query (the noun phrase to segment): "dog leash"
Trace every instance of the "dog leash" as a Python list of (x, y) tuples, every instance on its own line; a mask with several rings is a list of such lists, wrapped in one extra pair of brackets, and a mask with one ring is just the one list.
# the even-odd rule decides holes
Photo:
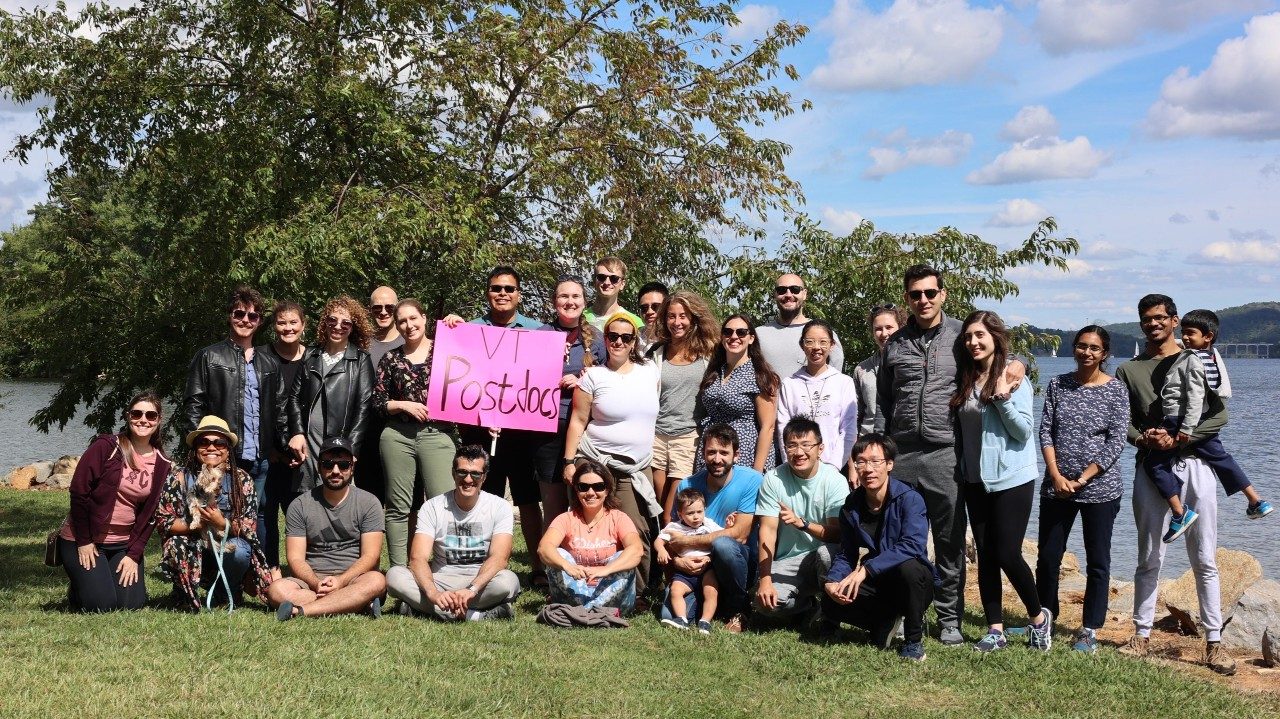
[[(214, 535), (212, 528), (206, 531), (213, 550), (214, 557), (218, 572), (206, 596), (206, 608), (212, 611), (212, 601), (219, 578), (226, 590), (228, 615), (234, 611), (234, 600), (229, 581), (225, 572), (223, 557), (230, 539), (229, 533), (221, 542)], [(227, 529), (230, 529), (229, 523)]]

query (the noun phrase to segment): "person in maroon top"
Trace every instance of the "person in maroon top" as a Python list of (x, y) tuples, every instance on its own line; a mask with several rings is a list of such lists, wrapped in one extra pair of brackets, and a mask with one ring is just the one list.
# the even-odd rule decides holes
[(59, 533), (58, 550), (70, 580), (69, 601), (72, 609), (90, 613), (141, 608), (147, 600), (143, 567), (143, 551), (154, 528), (153, 517), (172, 462), (162, 454), (162, 407), (159, 397), (148, 390), (132, 398), (125, 413), (126, 425), (118, 435), (101, 435), (94, 440), (77, 465), (70, 488), (70, 512)]

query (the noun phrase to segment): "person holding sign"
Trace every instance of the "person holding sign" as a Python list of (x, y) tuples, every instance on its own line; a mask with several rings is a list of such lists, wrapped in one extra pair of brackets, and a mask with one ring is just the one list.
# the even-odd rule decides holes
[(427, 337), (425, 312), (420, 302), (412, 298), (398, 302), (395, 310), (396, 326), (405, 344), (388, 351), (379, 363), (372, 404), (387, 421), (379, 439), (386, 490), (385, 520), (389, 559), (392, 566), (402, 566), (408, 562), (408, 518), (413, 502), (416, 476), (423, 478), (425, 497), (429, 499), (452, 489), (451, 470), (455, 449), (452, 423), (434, 421), (430, 418), (427, 407), (427, 395), (431, 374), (432, 340)]
[(617, 477), (617, 499), (620, 508), (631, 520), (642, 539), (643, 550), (637, 582), (639, 591), (643, 592), (650, 565), (650, 518), (659, 515), (660, 509), (648, 471), (652, 458), (659, 404), (657, 369), (639, 354), (637, 342), (640, 329), (625, 313), (616, 313), (605, 322), (606, 365), (587, 368), (574, 391), (572, 414), (566, 435), (564, 481), (572, 485), (577, 468), (574, 463), (583, 458), (601, 463)]

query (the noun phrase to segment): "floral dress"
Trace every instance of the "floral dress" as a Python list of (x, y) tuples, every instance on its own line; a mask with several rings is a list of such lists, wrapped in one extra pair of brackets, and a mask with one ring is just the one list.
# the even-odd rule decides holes
[[(170, 534), (171, 526), (179, 520), (189, 524), (192, 520), (187, 499), (186, 473), (184, 469), (175, 467), (170, 474), (156, 513), (156, 525), (164, 534), (162, 552), (161, 575), (174, 584), (175, 591), (190, 609), (198, 612), (201, 607), (199, 591), (202, 573), (202, 561), (206, 535), (202, 533), (196, 536)], [(265, 603), (267, 586), (271, 583), (267, 560), (260, 547), (256, 533), (256, 523), (258, 503), (252, 478), (243, 470), (236, 468), (234, 478), (239, 482), (246, 501), (240, 517), (231, 517), (230, 536), (244, 539), (251, 547), (251, 562), (242, 584), (244, 590)]]
[[(728, 381), (724, 380), (725, 367), (720, 367), (720, 378), (703, 391), (701, 401), (705, 414), (699, 422), (699, 436), (711, 425), (718, 423), (730, 424), (739, 436), (739, 447), (735, 463), (742, 466), (753, 467), (755, 461), (757, 444), (760, 438), (757, 424), (755, 399), (760, 393), (752, 360), (748, 359), (729, 374)], [(695, 472), (705, 469), (701, 437), (695, 459)], [(762, 471), (766, 472), (776, 466), (776, 452), (769, 451)], [(764, 440), (772, 444), (773, 439), (771, 435)]]

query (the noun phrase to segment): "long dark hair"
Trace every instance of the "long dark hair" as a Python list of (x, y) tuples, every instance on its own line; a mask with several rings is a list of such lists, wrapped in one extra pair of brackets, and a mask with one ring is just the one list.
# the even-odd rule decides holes
[[(616, 494), (617, 486), (616, 480), (608, 468), (598, 461), (589, 459), (578, 460), (574, 476), (574, 484), (587, 474), (594, 474), (602, 478), (606, 485), (606, 494), (603, 504), (603, 509), (607, 511), (621, 508)], [(582, 504), (575, 486), (571, 488), (570, 496), (572, 509), (580, 515), (582, 514)]]
[(141, 402), (151, 403), (159, 414), (156, 428), (147, 442), (164, 460), (169, 461), (163, 452), (163, 429), (164, 409), (160, 398), (157, 393), (152, 390), (144, 390), (130, 399), (126, 406), (124, 424), (117, 436), (126, 464), (131, 469), (137, 471), (139, 465), (131, 440), (131, 429), (128, 422), (128, 412)]
[[(972, 313), (965, 319), (957, 342), (963, 343), (965, 333), (970, 326), (980, 323), (986, 327), (993, 340), (994, 348), (991, 366), (984, 384), (979, 393), (979, 400), (983, 403), (989, 403), (994, 394), (997, 381), (1004, 368), (1008, 358), (1010, 341), (1008, 331), (1004, 323), (996, 313), (978, 310)], [(968, 351), (960, 352), (957, 362), (958, 372), (957, 390), (950, 400), (950, 408), (957, 409), (965, 403), (967, 397), (973, 392), (979, 373), (979, 366)]]
[[(770, 399), (775, 398), (780, 381), (778, 376), (764, 358), (759, 343), (754, 322), (747, 316), (740, 313), (734, 313), (725, 318), (721, 327), (727, 326), (728, 322), (734, 319), (740, 319), (745, 322), (751, 335), (756, 340), (748, 345), (747, 354), (753, 365), (756, 381), (762, 395)], [(722, 339), (716, 346), (701, 384), (701, 390), (705, 391), (715, 381), (720, 378), (721, 370), (727, 365), (727, 353)]]
[(1082, 336), (1086, 334), (1095, 334), (1099, 337), (1104, 353), (1102, 359), (1099, 363), (1099, 369), (1104, 369), (1106, 360), (1111, 357), (1110, 348), (1110, 336), (1108, 331), (1103, 326), (1092, 324), (1081, 328), (1075, 335), (1072, 341), (1072, 351), (1074, 356), (1074, 351), (1075, 345), (1079, 343)]
[[(239, 522), (239, 518), (243, 515), (247, 501), (240, 476), (243, 472), (236, 465), (231, 456), (236, 447), (228, 447), (227, 461), (223, 467), (224, 475), (230, 477), (229, 485), (230, 489), (229, 496), (231, 511), (231, 516), (226, 518), (227, 522), (227, 536), (231, 535), (232, 522)], [(193, 477), (198, 475), (202, 465), (193, 442), (187, 454), (184, 466), (185, 477)], [(208, 432), (205, 434), (220, 434), (216, 432)], [(203, 436), (198, 434), (196, 440)]]

